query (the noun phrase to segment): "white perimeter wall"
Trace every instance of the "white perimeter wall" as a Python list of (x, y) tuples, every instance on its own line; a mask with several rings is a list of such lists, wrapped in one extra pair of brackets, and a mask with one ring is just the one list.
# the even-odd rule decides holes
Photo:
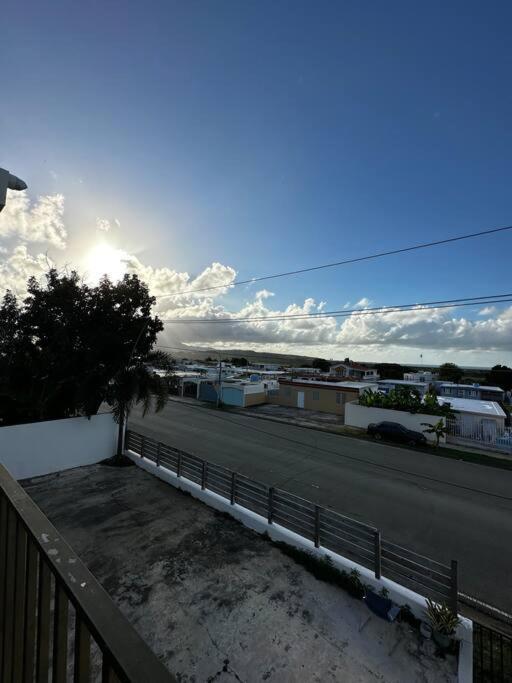
[(111, 456), (115, 453), (117, 434), (117, 427), (110, 413), (103, 413), (96, 416), (71, 418), (11, 426), (0, 427), (0, 461), (15, 479), (20, 479), (47, 474), (79, 466), (93, 464)]
[[(386, 409), (361, 406), (354, 402), (346, 403), (345, 410), (345, 425), (359, 428), (366, 429), (370, 423), (376, 423), (384, 421), (396, 422), (409, 429), (422, 433), (424, 428), (421, 423), (435, 424), (441, 417), (433, 415), (428, 415), (419, 413), (413, 414), (406, 412)], [(424, 434), (429, 441), (436, 442), (435, 435), (431, 434)], [(439, 442), (444, 443), (446, 438), (442, 437)], [(443, 421), (445, 424), (445, 418), (443, 417)]]

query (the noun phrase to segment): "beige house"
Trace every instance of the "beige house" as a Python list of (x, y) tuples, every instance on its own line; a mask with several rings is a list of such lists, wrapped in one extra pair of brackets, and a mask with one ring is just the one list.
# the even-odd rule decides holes
[(280, 379), (278, 392), (269, 393), (268, 402), (279, 405), (335, 414), (344, 416), (346, 403), (357, 400), (362, 393), (371, 388), (377, 391), (378, 385), (367, 382), (335, 381), (331, 382), (311, 379), (290, 380)]

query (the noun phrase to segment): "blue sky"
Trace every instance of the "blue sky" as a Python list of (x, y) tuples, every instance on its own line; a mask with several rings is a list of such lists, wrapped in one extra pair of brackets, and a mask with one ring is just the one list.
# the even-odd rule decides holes
[[(510, 164), (512, 156), (511, 3), (307, 2), (33, 2), (3, 8), (4, 38), (0, 49), (4, 64), (1, 112), (2, 164), (28, 181), (30, 199), (58, 193), (65, 197), (66, 250), (50, 255), (83, 268), (85, 255), (99, 239), (135, 257), (143, 266), (199, 274), (214, 261), (233, 268), (242, 279), (512, 223)], [(366, 298), (381, 305), (506, 292), (510, 287), (512, 232), (436, 249), (267, 283), (274, 296), (264, 300), (276, 311), (311, 297), (332, 309)], [(460, 330), (444, 343), (432, 344), (432, 331), (409, 346), (393, 337), (367, 346), (359, 329), (352, 346), (348, 336), (333, 344), (332, 337), (313, 340), (320, 353), (344, 358), (346, 348), (362, 359), (418, 359), (422, 342), (431, 362), (449, 357), (466, 363), (512, 361), (503, 324), (497, 323), (502, 339), (493, 351), (490, 331), (476, 330), (477, 339), (459, 344)], [(254, 298), (254, 288), (239, 288), (208, 303), (235, 312)], [(282, 334), (259, 343), (309, 349), (309, 337)], [(451, 318), (483, 321), (478, 309), (452, 312)], [(96, 218), (109, 219), (111, 231), (98, 235)], [(45, 245), (31, 244), (32, 253), (47, 251)]]

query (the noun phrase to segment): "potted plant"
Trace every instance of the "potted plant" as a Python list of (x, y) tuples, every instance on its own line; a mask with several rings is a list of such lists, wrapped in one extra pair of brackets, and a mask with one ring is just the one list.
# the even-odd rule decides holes
[(427, 615), (431, 624), (433, 633), (433, 638), (437, 645), (443, 649), (447, 649), (450, 645), (454, 633), (460, 621), (458, 617), (448, 606), (436, 603), (427, 598)]

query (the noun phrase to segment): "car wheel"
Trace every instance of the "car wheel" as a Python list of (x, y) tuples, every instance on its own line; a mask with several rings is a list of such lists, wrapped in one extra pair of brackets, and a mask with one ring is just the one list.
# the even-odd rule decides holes
[(417, 442), (414, 440), (412, 439), (408, 441), (408, 445), (413, 447), (417, 445)]
[(381, 440), (382, 438), (381, 434), (377, 433), (376, 433), (373, 435), (375, 440)]

